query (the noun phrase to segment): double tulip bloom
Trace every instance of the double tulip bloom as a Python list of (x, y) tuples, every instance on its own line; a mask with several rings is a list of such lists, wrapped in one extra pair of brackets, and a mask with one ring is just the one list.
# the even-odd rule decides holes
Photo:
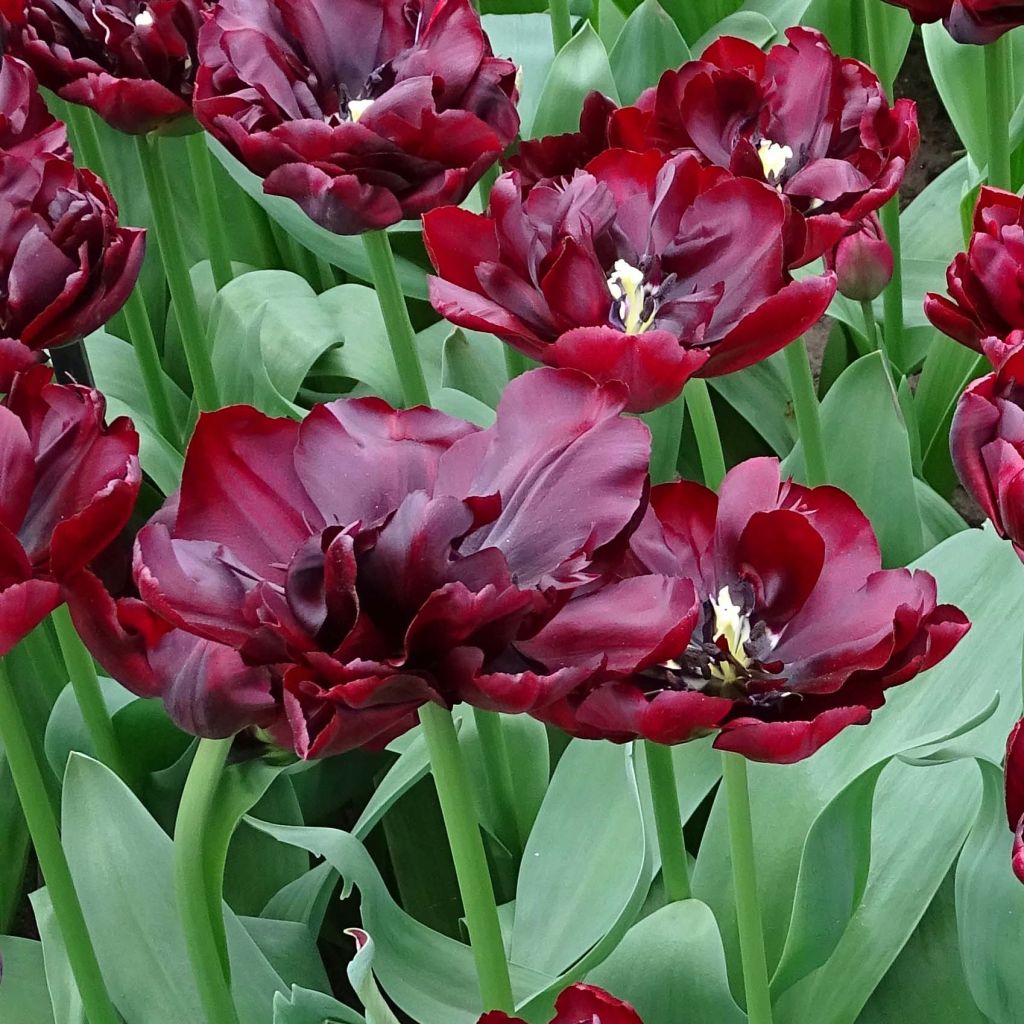
[(454, 208), (439, 209), (424, 216), (424, 238), (438, 275), (429, 282), (433, 307), (455, 324), (494, 333), (532, 358), (553, 366), (581, 369), (600, 381), (622, 380), (629, 387), (629, 411), (648, 411), (675, 398), (691, 375), (714, 376), (744, 368), (782, 348), (822, 317), (836, 289), (831, 273), (794, 281), (787, 272), (783, 237), (789, 209), (781, 194), (759, 182), (734, 178), (722, 168), (706, 166), (694, 155), (607, 149), (567, 179), (542, 179), (529, 188), (516, 170), (502, 176), (492, 190), (489, 210), (485, 216)]
[(202, 124), (265, 181), (266, 192), (293, 198), (315, 222), (336, 233), (353, 234), (385, 227), (446, 203), (459, 203), (517, 134), (515, 64), (494, 56), (471, 0), (385, 0), (338, 3), (331, 0), (222, 0), (199, 35), (200, 67), (196, 82), (195, 111)]
[(48, 368), (38, 366), (18, 375), (0, 408), (0, 656), (8, 652), (61, 602), (61, 584), (72, 579), (103, 551), (125, 525), (134, 506), (141, 479), (138, 458), (139, 438), (128, 420), (121, 418), (108, 425), (104, 421), (104, 400), (98, 392), (84, 387), (54, 385)]
[(942, 21), (950, 34), (957, 42), (982, 45), (993, 42), (1005, 33), (1024, 24), (1024, 4), (1018, 0), (885, 0), (892, 5), (906, 9), (917, 24)]
[(1008, 819), (1010, 828), (1015, 834), (1012, 858), (1012, 867), (1017, 877), (1024, 883), (1024, 718), (1017, 723), (1008, 739), (1006, 757), (1006, 799)]
[[(555, 1016), (549, 1024), (644, 1024), (637, 1012), (628, 1004), (593, 986), (578, 983), (565, 990), (555, 1003)], [(493, 1011), (480, 1018), (479, 1024), (526, 1024), (520, 1019), (511, 1017), (500, 1011)]]
[(0, 58), (0, 151), (28, 161), (50, 155), (71, 160), (65, 125), (50, 114), (39, 91), (36, 79), (30, 68), (21, 61), (6, 55)]
[(974, 215), (973, 230), (967, 252), (958, 253), (947, 270), (948, 297), (930, 293), (925, 300), (925, 314), (936, 328), (961, 343), (979, 352), (985, 351), (996, 366), (1023, 339), (1024, 321), (1024, 202), (1013, 193), (985, 186), (980, 192)]
[[(846, 494), (831, 487), (808, 488), (781, 479), (777, 459), (755, 459), (738, 466), (726, 476), (719, 495), (695, 483), (680, 482), (653, 488), (650, 511), (630, 543), (631, 571), (684, 578), (696, 588), (693, 630), (673, 651), (663, 644), (640, 672), (576, 691), (542, 715), (575, 735), (621, 741), (639, 737), (671, 745), (717, 731), (716, 747), (762, 761), (785, 764), (807, 757), (848, 726), (865, 723), (884, 701), (887, 688), (906, 682), (944, 658), (970, 628), (966, 617), (955, 607), (936, 604), (936, 582), (926, 571), (882, 570), (879, 549), (869, 521)], [(584, 595), (575, 599), (529, 649), (542, 657), (570, 637), (574, 609), (582, 622), (588, 603), (601, 599)]]
[[(517, 646), (541, 630), (579, 588), (597, 586), (642, 513), (647, 487), (649, 433), (639, 421), (621, 416), (625, 398), (621, 385), (602, 387), (580, 374), (539, 369), (514, 381), (505, 392), (495, 426), (486, 431), (429, 409), (393, 410), (377, 398), (340, 401), (316, 408), (303, 423), (272, 419), (243, 406), (202, 417), (190, 445), (179, 496), (137, 535), (133, 574), (139, 596), (105, 597), (97, 578), (85, 576), (73, 605), (77, 624), (102, 664), (138, 692), (163, 695), (174, 718), (193, 731), (225, 735), (252, 724), (309, 758), (385, 739), (409, 726), (422, 703), (467, 700), (492, 709), (521, 712), (548, 705), (604, 669), (602, 620), (589, 629), (593, 655), (569, 666), (523, 655)], [(651, 575), (608, 588), (609, 598), (632, 602), (647, 634), (658, 639), (686, 629), (692, 618), (692, 588), (686, 581)], [(628, 672), (650, 653), (642, 646), (619, 659)]]
[(128, 133), (143, 134), (189, 116), (197, 58), (196, 43), (203, 12), (212, 6), (210, 0), (132, 0), (0, 0), (0, 14), (6, 49), (31, 65), (42, 83), (68, 101), (88, 106), (114, 127)]

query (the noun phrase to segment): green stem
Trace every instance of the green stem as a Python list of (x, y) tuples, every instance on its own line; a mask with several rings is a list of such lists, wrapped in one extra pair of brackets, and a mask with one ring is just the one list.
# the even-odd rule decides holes
[(233, 272), (220, 200), (213, 171), (212, 160), (204, 132), (196, 132), (187, 137), (186, 146), (200, 217), (205, 235), (215, 289), (220, 292), (233, 278)]
[(601, 0), (591, 0), (591, 8), (589, 18), (591, 24), (595, 32), (599, 32), (601, 21), (600, 16), (601, 12), (600, 10)]
[(100, 688), (98, 677), (93, 659), (75, 630), (67, 605), (62, 605), (52, 613), (53, 624), (75, 696), (82, 714), (96, 756), (123, 780), (129, 782), (128, 769)]
[(785, 354), (799, 436), (802, 445), (805, 467), (805, 479), (810, 486), (819, 486), (828, 483), (828, 472), (821, 426), (819, 406), (805, 342), (800, 338), (786, 346)]
[(651, 795), (662, 864), (662, 872), (667, 898), (672, 902), (689, 899), (691, 895), (688, 860), (683, 837), (683, 830), (671, 748), (648, 741), (643, 741), (648, 773), (648, 782)]
[(487, 776), (496, 795), (500, 809), (506, 821), (506, 830), (514, 837), (517, 848), (514, 852), (520, 854), (525, 847), (529, 836), (531, 824), (524, 814), (526, 809), (522, 802), (517, 800), (511, 762), (506, 737), (504, 720), (500, 714), (474, 707), (473, 714), (480, 741), (480, 747)]
[(405, 297), (399, 285), (394, 255), (386, 231), (370, 231), (362, 235), (394, 359), (407, 406), (430, 405), (430, 398), (416, 346), (415, 334), (409, 315)]
[(892, 102), (894, 81), (889, 68), (887, 38), (887, 27), (885, 19), (885, 12), (878, 0), (864, 0), (864, 10), (868, 39), (869, 63), (879, 78), (888, 97)]
[(749, 792), (746, 761), (740, 754), (723, 753), (723, 775), (729, 823), (730, 847), (747, 1013), (750, 1024), (772, 1024), (772, 1008), (756, 875), (756, 860), (750, 811)]
[(217, 740), (204, 739), (200, 741), (183, 790), (174, 832), (175, 885), (180, 916), (183, 924), (189, 954), (209, 1024), (238, 1024), (238, 1018), (231, 992), (230, 977), (221, 900), (222, 880), (218, 879), (215, 887), (211, 887), (204, 840), (218, 787), (233, 738)]
[(209, 411), (219, 407), (220, 401), (205, 330), (193, 286), (175, 210), (175, 205), (164, 162), (158, 148), (158, 140), (136, 135), (136, 146), (150, 199), (157, 241), (162, 255), (171, 297), (178, 323), (196, 400), (201, 411)]
[(879, 348), (879, 340), (873, 305), (870, 300), (862, 300), (860, 304), (865, 330), (865, 334), (871, 351), (877, 351)]
[(473, 805), (467, 772), (451, 713), (435, 704), (428, 704), (420, 709), (420, 719), (428, 747), (434, 779), (451, 848), (473, 953), (484, 1010), (511, 1011), (515, 1009), (509, 973), (493, 889), (481, 836)]
[(572, 26), (569, 0), (549, 0), (549, 11), (554, 49), (556, 55), (568, 43), (572, 35)]
[[(172, 412), (159, 354), (147, 307), (140, 288), (137, 284), (126, 301), (123, 308), (132, 345), (153, 414), (154, 424), (161, 435), (176, 447), (180, 438), (180, 431)], [(109, 184), (103, 151), (92, 115), (87, 109), (76, 104), (68, 104), (76, 142), (85, 163)]]
[(685, 418), (685, 401), (681, 393), (677, 398), (646, 415), (644, 418), (652, 434), (652, 447), (650, 469), (651, 479), (656, 484), (667, 482), (676, 478), (682, 431)]
[(64, 942), (69, 963), (89, 1024), (119, 1024), (120, 1019), (111, 1001), (104, 981), (61, 842), (57, 822), (45, 788), (41, 766), (36, 759), (4, 662), (0, 659), (0, 737), (42, 872)]
[(904, 291), (903, 277), (901, 231), (899, 209), (899, 198), (897, 194), (880, 210), (880, 220), (885, 236), (893, 255), (893, 275), (883, 294), (884, 332), (880, 340), (880, 347), (886, 358), (887, 366), (892, 364), (892, 354), (903, 352), (904, 317), (903, 300)]
[(686, 408), (694, 427), (702, 469), (706, 486), (717, 490), (726, 473), (725, 459), (712, 403), (706, 382), (703, 378), (694, 377), (685, 385), (684, 392)]
[(987, 106), (988, 162), (988, 184), (998, 188), (1012, 191), (1011, 160), (1009, 130), (1012, 113), (1012, 53), (1010, 35), (1006, 34), (994, 42), (983, 47), (984, 53)]

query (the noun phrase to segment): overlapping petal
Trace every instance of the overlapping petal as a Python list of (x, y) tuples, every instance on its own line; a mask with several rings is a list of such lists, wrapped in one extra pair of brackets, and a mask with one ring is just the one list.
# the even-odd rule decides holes
[(1007, 32), (1024, 24), (1024, 4), (1016, 0), (886, 0), (889, 4), (906, 9), (916, 23), (921, 24), (942, 21), (953, 38), (960, 43), (983, 45), (991, 43)]
[[(637, 1013), (630, 1005), (596, 987), (584, 984), (576, 984), (563, 991), (555, 1003), (555, 1016), (549, 1024), (644, 1024)], [(499, 1010), (482, 1015), (478, 1024), (526, 1024), (521, 1019), (511, 1017)]]

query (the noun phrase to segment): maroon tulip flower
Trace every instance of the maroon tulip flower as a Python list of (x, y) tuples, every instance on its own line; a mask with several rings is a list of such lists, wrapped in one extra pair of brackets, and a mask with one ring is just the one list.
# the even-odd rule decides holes
[(197, 58), (196, 44), (203, 11), (212, 5), (208, 0), (37, 0), (0, 0), (5, 49), (29, 63), (43, 84), (68, 101), (86, 105), (116, 129), (136, 135), (163, 128), (191, 114), (191, 103)]
[(871, 301), (882, 293), (891, 280), (894, 270), (894, 258), (892, 250), (885, 238), (877, 214), (871, 214), (858, 229), (842, 238), (835, 249), (825, 254), (825, 265), (836, 272), (839, 293), (855, 301)]
[(1015, 834), (1012, 859), (1013, 870), (1019, 879), (1024, 883), (1024, 718), (1015, 725), (1008, 739), (1006, 758), (1006, 797), (1007, 811), (1010, 828)]
[(793, 281), (784, 267), (782, 229), (788, 212), (779, 194), (757, 182), (735, 179), (719, 168), (705, 168), (692, 154), (670, 158), (652, 151), (607, 150), (568, 181), (543, 181), (524, 194), (518, 171), (502, 176), (493, 189), (487, 216), (455, 208), (438, 209), (424, 218), (424, 239), (439, 276), (429, 280), (433, 308), (455, 324), (496, 334), (532, 358), (551, 365), (581, 369), (600, 381), (621, 380), (629, 386), (629, 411), (648, 411), (675, 398), (691, 375), (716, 376), (744, 368), (786, 346), (822, 316), (836, 287), (832, 274)]
[[(555, 1003), (555, 1016), (549, 1024), (643, 1024), (637, 1012), (628, 1004), (617, 999), (601, 989), (586, 984), (576, 984), (565, 990)], [(526, 1024), (521, 1019), (511, 1017), (501, 1011), (493, 1011), (480, 1018), (479, 1024)]]
[(144, 255), (144, 230), (119, 227), (116, 203), (104, 183), (89, 171), (77, 169), (69, 161), (51, 156), (29, 161), (7, 154), (0, 154), (0, 390), (6, 390), (12, 372), (29, 366), (42, 351), (77, 339), (100, 327), (121, 308), (135, 285)]
[[(829, 486), (810, 489), (781, 479), (778, 460), (755, 458), (729, 472), (718, 495), (695, 483), (679, 482), (654, 488), (648, 515), (630, 543), (638, 571), (693, 580), (700, 608), (695, 631), (667, 658), (649, 662), (642, 672), (609, 680), (581, 688), (538, 715), (579, 736), (625, 741), (639, 736), (670, 745), (717, 731), (716, 746), (759, 761), (788, 764), (807, 757), (851, 724), (864, 724), (884, 701), (885, 689), (908, 681), (944, 658), (965, 634), (970, 623), (956, 607), (936, 604), (936, 582), (926, 571), (882, 570), (879, 549), (870, 524), (849, 496)], [(524, 649), (525, 655), (572, 667), (585, 645), (574, 646), (577, 622), (586, 621), (593, 638), (601, 613), (614, 628), (616, 609), (603, 606), (602, 594), (578, 596)]]
[(906, 9), (917, 24), (942, 21), (953, 39), (961, 43), (983, 45), (993, 42), (1005, 33), (1024, 24), (1024, 3), (1012, 0), (885, 0), (892, 5)]
[(40, 93), (35, 76), (28, 66), (15, 58), (4, 55), (0, 61), (0, 152), (11, 154), (25, 160), (31, 160), (50, 155), (70, 160), (72, 156), (68, 143), (65, 125), (50, 114)]
[(785, 195), (798, 215), (789, 224), (788, 249), (792, 265), (802, 265), (821, 255), (896, 194), (919, 141), (915, 103), (902, 99), (890, 108), (875, 72), (860, 62), (835, 55), (822, 33), (806, 27), (787, 30), (788, 45), (776, 45), (767, 54), (751, 43), (731, 36), (719, 39), (697, 60), (665, 73), (657, 86), (644, 93), (634, 106), (615, 112), (610, 132), (615, 143), (637, 149), (653, 145), (668, 151), (695, 149), (709, 162), (764, 182)]
[(200, 121), (264, 181), (265, 192), (294, 199), (313, 220), (337, 234), (353, 234), (385, 227), (447, 203), (459, 203), (517, 134), (515, 64), (495, 57), (470, 0), (381, 0), (338, 3), (325, 0), (222, 0), (201, 33), (195, 109)]
[[(138, 533), (134, 577), (143, 604), (169, 626), (237, 652), (243, 665), (269, 673), (272, 692), (288, 719), (271, 725), (279, 742), (310, 758), (363, 745), (407, 727), (423, 702), (467, 700), (503, 711), (528, 711), (558, 699), (602, 667), (602, 658), (548, 672), (541, 659), (525, 659), (516, 648), (545, 624), (579, 587), (595, 587), (643, 513), (650, 439), (643, 423), (621, 416), (625, 395), (621, 386), (600, 387), (582, 374), (544, 369), (520, 377), (506, 389), (495, 426), (485, 431), (427, 408), (395, 411), (378, 399), (340, 401), (316, 408), (303, 423), (272, 419), (244, 406), (202, 416), (187, 454), (179, 500)], [(649, 575), (619, 592), (650, 611), (634, 665), (647, 655), (644, 638), (689, 633), (696, 611), (690, 582)], [(212, 686), (195, 698), (227, 705), (203, 711), (194, 718), (236, 723), (244, 719), (229, 688)], [(259, 710), (250, 723), (267, 727), (267, 708), (252, 696), (267, 690), (246, 683), (245, 708)], [(115, 604), (122, 625), (141, 608)]]
[(990, 339), (1006, 341), (1014, 331), (1024, 329), (1024, 204), (1019, 196), (1002, 190), (983, 187), (974, 214), (973, 233), (966, 253), (958, 253), (947, 270), (948, 297), (930, 293), (925, 299), (925, 314), (936, 328), (961, 343), (979, 352), (989, 348), (998, 354), (1004, 347), (990, 344)]
[(980, 505), (999, 535), (1012, 541), (1018, 554), (1024, 561), (1024, 385), (1024, 345), (1020, 345), (1003, 360), (998, 370), (973, 382), (960, 398), (951, 428), (950, 445), (954, 466), (963, 485)]
[(7, 653), (61, 602), (60, 582), (75, 576), (110, 544), (129, 518), (142, 479), (137, 458), (139, 438), (129, 420), (121, 418), (108, 425), (104, 422), (105, 402), (99, 393), (86, 387), (53, 385), (49, 369), (36, 367), (18, 376), (0, 407), (0, 656)]

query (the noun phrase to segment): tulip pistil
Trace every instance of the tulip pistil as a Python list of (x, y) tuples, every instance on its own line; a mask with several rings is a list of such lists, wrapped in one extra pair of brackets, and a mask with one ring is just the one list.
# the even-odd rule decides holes
[(647, 281), (643, 270), (633, 266), (623, 259), (617, 259), (614, 265), (614, 272), (607, 280), (607, 285), (613, 300), (611, 319), (614, 324), (630, 335), (642, 333), (653, 325), (657, 309), (656, 289)]
[(734, 602), (728, 586), (722, 588), (716, 598), (711, 598), (710, 603), (714, 613), (713, 642), (723, 654), (723, 659), (710, 662), (708, 667), (712, 676), (727, 684), (736, 682), (753, 661), (746, 648), (751, 636), (751, 624), (748, 616), (744, 614), (741, 607)]

